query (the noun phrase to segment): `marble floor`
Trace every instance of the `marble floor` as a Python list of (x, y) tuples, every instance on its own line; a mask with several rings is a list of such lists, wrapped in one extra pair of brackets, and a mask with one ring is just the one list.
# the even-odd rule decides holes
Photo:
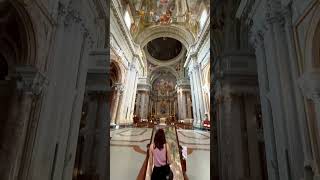
[[(152, 132), (152, 128), (123, 128), (121, 129), (112, 129), (110, 134), (111, 138), (110, 155), (111, 176), (111, 180), (135, 180), (142, 166), (146, 156), (147, 146), (150, 142)], [(210, 133), (208, 132), (197, 130), (190, 130), (178, 129), (177, 131), (179, 140), (181, 146), (185, 146), (188, 148), (187, 165), (187, 175), (188, 179), (193, 180), (210, 180)]]

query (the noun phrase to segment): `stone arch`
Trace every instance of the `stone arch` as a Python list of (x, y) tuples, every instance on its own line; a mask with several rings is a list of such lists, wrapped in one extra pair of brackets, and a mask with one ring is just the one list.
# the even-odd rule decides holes
[(310, 26), (307, 33), (305, 53), (305, 71), (310, 71), (319, 70), (320, 68), (320, 43), (319, 44), (320, 38), (320, 5), (319, 5), (315, 8), (314, 13), (314, 14), (310, 23)]
[(26, 10), (20, 2), (13, 1), (6, 1), (0, 2), (0, 11), (4, 14), (0, 19), (0, 24), (6, 25), (6, 29), (5, 29), (0, 32), (0, 36), (1, 40), (5, 40), (6, 41), (13, 46), (14, 46), (16, 55), (17, 55), (15, 63), (20, 65), (23, 64), (34, 65), (36, 60), (36, 40), (32, 22), (31, 18)]
[(110, 69), (110, 73), (111, 81), (115, 83), (119, 83), (123, 82), (123, 75), (122, 75), (123, 73), (121, 68), (118, 62), (112, 59), (111, 60)]
[(320, 66), (320, 30), (320, 3), (317, 3), (314, 7), (310, 21), (310, 25), (306, 33), (305, 47), (302, 56), (304, 57), (303, 62), (302, 73), (304, 73), (300, 81), (300, 86), (306, 98), (305, 106), (307, 121), (307, 125), (309, 135), (313, 158), (314, 160), (314, 164), (306, 164), (311, 167), (307, 169), (309, 176), (313, 176), (313, 173), (320, 169), (320, 140), (318, 135), (319, 129), (319, 117), (317, 116), (314, 96), (313, 95), (317, 92), (319, 88), (318, 84), (319, 80)]
[(150, 74), (150, 82), (154, 82), (152, 81), (156, 79), (156, 77), (155, 77), (157, 72), (162, 71), (168, 72), (172, 74), (176, 79), (177, 80), (179, 79), (179, 75), (178, 74), (173, 67), (162, 66), (162, 67), (160, 66), (158, 67), (156, 67)]
[(111, 48), (110, 57), (110, 67), (113, 64), (115, 66), (115, 70), (117, 70), (119, 78), (118, 76), (118, 83), (122, 83), (125, 82), (125, 70), (126, 68), (123, 62), (121, 61), (123, 61), (119, 55), (117, 54), (113, 48)]
[(191, 32), (186, 30), (186, 29), (178, 25), (162, 26), (164, 25), (155, 25), (147, 28), (139, 34), (136, 38), (137, 42), (142, 48), (150, 41), (157, 38), (162, 37), (168, 37), (176, 39), (180, 41), (187, 49), (188, 50), (193, 44), (195, 40), (195, 39)]
[[(28, 145), (24, 144), (21, 138), (29, 136), (31, 130), (28, 129), (31, 110), (29, 108), (25, 108), (26, 106), (30, 107), (33, 100), (28, 94), (30, 93), (20, 93), (24, 91), (26, 92), (33, 91), (29, 88), (28, 83), (21, 85), (21, 79), (31, 76), (28, 69), (33, 69), (36, 65), (36, 47), (35, 34), (33, 28), (33, 23), (22, 1), (17, 1), (1, 0), (0, 5), (0, 57), (5, 67), (1, 70), (5, 71), (6, 77), (4, 77), (0, 80), (5, 80), (1, 87), (0, 106), (3, 120), (0, 121), (0, 130), (1, 134), (0, 141), (0, 161), (9, 163), (0, 166), (0, 177), (7, 179), (11, 179), (18, 176), (20, 172), (24, 171), (22, 167), (25, 162), (24, 153), (28, 153), (30, 149), (27, 148)], [(17, 78), (16, 71), (22, 69), (29, 72)], [(24, 113), (18, 116), (13, 116), (13, 114), (20, 111)], [(17, 88), (21, 88), (22, 91), (17, 91)], [(28, 68), (19, 68), (23, 66)], [(21, 160), (21, 164), (17, 163)], [(23, 153), (18, 153), (19, 151)]]

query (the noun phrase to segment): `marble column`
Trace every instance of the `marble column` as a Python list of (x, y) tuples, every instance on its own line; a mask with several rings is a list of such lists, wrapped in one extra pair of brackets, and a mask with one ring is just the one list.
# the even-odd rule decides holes
[(117, 111), (119, 106), (120, 96), (122, 93), (123, 89), (123, 85), (121, 83), (117, 83), (116, 85), (115, 83), (114, 90), (114, 95), (112, 103), (111, 114), (111, 124), (115, 124), (116, 120), (115, 120), (117, 115)]
[(192, 75), (192, 79), (193, 89), (195, 91), (193, 91), (195, 99), (195, 105), (196, 105), (194, 109), (195, 113), (196, 113), (195, 126), (199, 126), (200, 121), (201, 117), (200, 112), (200, 107), (198, 91), (198, 85), (196, 81), (198, 80), (196, 78), (195, 75), (194, 67), (191, 74)]
[(123, 114), (123, 104), (124, 94), (124, 90), (122, 87), (122, 90), (120, 92), (119, 100), (117, 109), (116, 110), (115, 121), (114, 123), (117, 125), (118, 125), (122, 122)]
[(107, 133), (109, 112), (108, 111), (109, 107), (108, 100), (108, 96), (106, 91), (88, 91), (89, 97), (89, 102), (87, 120), (86, 119), (87, 124), (84, 130), (84, 150), (82, 156), (82, 161), (81, 168), (85, 174), (90, 175), (95, 175), (99, 176), (99, 179), (106, 179), (106, 175), (107, 169), (109, 163), (107, 160), (107, 156), (108, 150), (107, 146), (108, 138), (109, 137)]
[(126, 82), (124, 83), (124, 87), (123, 92), (120, 96), (119, 104), (117, 112), (116, 123), (117, 124), (124, 124), (126, 120), (126, 115), (128, 108), (128, 100), (132, 91), (131, 84), (132, 86), (132, 80), (133, 72), (131, 69), (132, 64), (131, 66), (130, 64), (127, 70), (126, 78)]
[(127, 124), (128, 122), (130, 111), (131, 101), (133, 93), (133, 87), (135, 79), (134, 73), (135, 75), (134, 69), (134, 65), (132, 64), (130, 64), (130, 70), (129, 72), (130, 76), (128, 76), (128, 78), (126, 90), (126, 95), (124, 99), (124, 106), (125, 108), (123, 113), (124, 115), (124, 121), (123, 123)]
[(188, 92), (186, 96), (187, 100), (186, 99), (187, 103), (187, 117), (185, 118), (191, 119), (192, 117), (192, 103), (193, 105), (191, 98), (190, 92)]
[(270, 19), (271, 27), (273, 34), (273, 38), (275, 45), (275, 52), (277, 57), (276, 61), (279, 71), (280, 86), (281, 90), (281, 97), (284, 114), (285, 127), (286, 127), (288, 135), (288, 144), (287, 157), (289, 165), (290, 170), (290, 174), (289, 179), (295, 180), (299, 180), (303, 175), (303, 164), (304, 162), (303, 157), (303, 153), (301, 137), (301, 133), (299, 127), (299, 123), (296, 104), (297, 103), (294, 92), (295, 87), (294, 86), (292, 77), (291, 72), (290, 65), (292, 61), (289, 56), (286, 36), (285, 29), (283, 22), (284, 20), (282, 16), (280, 20), (277, 14), (276, 16)]
[(145, 106), (144, 113), (144, 118), (146, 118), (147, 120), (150, 109), (149, 111), (149, 102), (150, 98), (149, 95), (149, 91), (144, 92), (146, 93), (145, 96), (146, 100), (145, 101), (144, 108)]
[(100, 91), (98, 95), (98, 110), (97, 117), (98, 129), (97, 127), (98, 133), (98, 143), (99, 151), (98, 149), (97, 168), (97, 174), (99, 175), (99, 179), (104, 179), (108, 178), (106, 173), (109, 166), (109, 160), (107, 159), (107, 155), (108, 151), (107, 142), (109, 141), (108, 137), (109, 137), (107, 129), (108, 127), (108, 123), (107, 118), (109, 114), (107, 109), (109, 108), (107, 93), (108, 92)]
[(137, 98), (135, 105), (135, 115), (138, 115), (136, 116), (141, 117), (141, 107), (140, 109), (141, 105), (141, 92), (139, 91), (137, 91), (137, 95), (136, 100)]
[(24, 169), (22, 159), (24, 159), (26, 155), (25, 153), (29, 152), (28, 147), (26, 143), (30, 129), (30, 124), (32, 120), (32, 112), (35, 108), (34, 104), (37, 99), (41, 93), (43, 86), (42, 82), (39, 81), (39, 73), (35, 68), (29, 67), (24, 67), (17, 69), (15, 80), (15, 89), (12, 96), (9, 106), (8, 118), (5, 124), (3, 141), (1, 145), (0, 158), (3, 163), (0, 167), (0, 177), (4, 179), (17, 179), (20, 171), (23, 167)]
[(269, 179), (274, 180), (280, 180), (278, 166), (277, 151), (274, 125), (274, 121), (272, 112), (272, 108), (270, 102), (268, 98), (269, 84), (268, 71), (265, 48), (264, 43), (263, 35), (260, 31), (254, 38), (254, 43), (257, 61), (258, 77), (259, 82), (260, 96), (262, 115), (263, 122), (264, 136), (266, 151), (267, 164), (268, 174)]
[(138, 73), (136, 69), (134, 69), (135, 71), (134, 76), (134, 78), (135, 76), (134, 81), (132, 85), (132, 91), (133, 89), (131, 96), (131, 98), (129, 102), (130, 104), (129, 108), (129, 112), (127, 122), (128, 123), (130, 124), (133, 123), (133, 117), (134, 105), (136, 96), (137, 88), (138, 77)]
[(275, 44), (273, 28), (273, 20), (268, 24), (268, 28), (264, 36), (264, 44), (267, 63), (268, 74), (270, 89), (268, 93), (269, 98), (272, 109), (272, 116), (275, 122), (274, 126), (276, 141), (277, 156), (278, 162), (278, 167), (280, 179), (284, 179), (286, 180), (290, 179), (288, 163), (288, 133), (287, 133), (285, 112), (283, 105), (282, 95), (281, 88), (281, 82), (279, 78), (279, 69), (277, 60), (278, 60), (276, 49), (277, 45)]
[(143, 119), (147, 119), (149, 108), (149, 92), (146, 90), (141, 90), (139, 94), (141, 95), (141, 101), (139, 103), (140, 108), (141, 106), (140, 113), (140, 117)]
[(194, 86), (193, 73), (191, 69), (188, 73), (190, 79), (191, 91), (192, 98), (191, 102), (192, 101), (193, 117), (193, 123), (194, 127), (196, 125), (197, 115), (197, 107), (195, 95), (196, 94)]
[(269, 82), (265, 50), (263, 36), (259, 32), (254, 38), (254, 43), (257, 61), (258, 76), (259, 84), (260, 96), (262, 115), (263, 120), (264, 136), (266, 152), (267, 166), (268, 172), (268, 176), (270, 180), (278, 180), (280, 179), (279, 175), (277, 154), (275, 134), (272, 109), (269, 99), (268, 101)]
[(31, 111), (32, 101), (33, 98), (31, 92), (25, 91), (20, 94), (15, 94), (11, 101), (11, 105), (9, 113), (8, 121), (6, 127), (6, 136), (11, 136), (9, 137), (3, 138), (8, 141), (4, 145), (3, 152), (7, 152), (6, 157), (7, 160), (2, 162), (6, 162), (6, 170), (1, 172), (1, 177), (5, 179), (15, 179), (18, 174), (19, 169), (23, 151), (23, 146), (26, 136), (27, 127), (29, 122), (29, 115)]
[(121, 124), (125, 123), (126, 119), (126, 115), (128, 107), (128, 103), (126, 102), (128, 102), (129, 94), (130, 90), (128, 90), (132, 87), (130, 87), (132, 80), (132, 72), (129, 66), (128, 72), (127, 70), (127, 75), (125, 84), (125, 88), (121, 103), (121, 107), (118, 114), (119, 115), (118, 124)]
[(90, 92), (89, 94), (88, 92), (88, 106), (86, 120), (86, 124), (84, 128), (81, 132), (82, 133), (84, 137), (83, 150), (81, 156), (82, 162), (80, 166), (84, 174), (91, 174), (95, 173), (94, 171), (95, 167), (93, 167), (93, 165), (95, 161), (93, 160), (95, 143), (95, 135), (96, 127), (97, 121), (96, 123), (97, 118), (98, 104), (97, 97), (95, 93)]
[(196, 102), (197, 108), (196, 106), (197, 116), (198, 114), (197, 119), (196, 126), (200, 127), (201, 121), (203, 120), (204, 116), (204, 109), (203, 98), (202, 89), (201, 80), (199, 74), (199, 68), (200, 68), (198, 64), (195, 64), (193, 67), (193, 80), (195, 92)]
[(179, 87), (177, 90), (177, 94), (178, 108), (178, 118), (180, 121), (182, 114), (182, 109), (181, 111), (182, 108), (181, 95), (182, 97), (181, 93), (182, 93)]
[(249, 158), (250, 176), (251, 179), (262, 179), (262, 172), (261, 170), (263, 169), (259, 153), (259, 144), (257, 129), (258, 129), (257, 125), (255, 108), (256, 100), (257, 98), (251, 95), (249, 95), (245, 97), (245, 104), (244, 102), (245, 108), (246, 121), (247, 137), (248, 154)]
[(199, 97), (200, 111), (200, 121), (202, 121), (204, 117), (205, 112), (205, 108), (203, 95), (202, 86), (203, 88), (202, 84), (202, 80), (201, 76), (200, 65), (197, 64), (194, 68), (195, 68), (195, 72), (197, 81), (195, 82), (197, 82), (198, 92)]
[(181, 111), (182, 115), (181, 113), (181, 119), (186, 119), (186, 113), (187, 107), (186, 98), (186, 94), (185, 90), (182, 90), (181, 93), (181, 107), (182, 107)]

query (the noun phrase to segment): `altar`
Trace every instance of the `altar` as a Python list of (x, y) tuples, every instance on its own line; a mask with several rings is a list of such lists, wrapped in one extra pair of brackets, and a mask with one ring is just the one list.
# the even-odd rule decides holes
[(160, 125), (166, 125), (166, 118), (162, 117), (161, 119), (160, 117)]

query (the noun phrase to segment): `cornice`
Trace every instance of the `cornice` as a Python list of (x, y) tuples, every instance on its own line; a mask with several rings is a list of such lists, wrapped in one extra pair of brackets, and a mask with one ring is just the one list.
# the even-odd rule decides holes
[(116, 7), (115, 3), (120, 4), (116, 1), (118, 0), (111, 0), (111, 9), (116, 18), (117, 23), (118, 23), (122, 33), (124, 36), (129, 45), (130, 51), (131, 49), (132, 54), (135, 54), (135, 47), (132, 36), (131, 35), (128, 29), (126, 28), (125, 23), (121, 15), (119, 14), (122, 14), (118, 11), (121, 11)]
[(155, 25), (149, 27), (145, 29), (140, 33), (139, 33), (135, 39), (139, 45), (140, 44), (142, 47), (144, 46), (150, 41), (156, 38), (163, 37), (170, 37), (179, 40), (187, 49), (187, 51), (190, 47), (193, 42), (194, 44), (194, 38), (191, 32), (190, 32), (181, 26), (177, 25), (170, 25), (166, 26), (162, 25)]
[(150, 55), (150, 54), (146, 48), (144, 48), (145, 53), (147, 60), (148, 61), (153, 64), (159, 66), (168, 66), (173, 65), (179, 62), (180, 62), (181, 58), (182, 60), (186, 52), (187, 51), (185, 47), (183, 46), (182, 50), (181, 51), (178, 55), (178, 56), (175, 57), (167, 61), (163, 61), (156, 59)]
[[(131, 35), (129, 31), (126, 27), (125, 23), (122, 17), (119, 9), (120, 5), (118, 2), (118, 0), (111, 0), (111, 9), (116, 19), (116, 21), (120, 28), (123, 35), (124, 35), (125, 39), (127, 42), (130, 50), (134, 57), (138, 57), (137, 58), (142, 68), (144, 68), (143, 61), (143, 59), (136, 53), (137, 49), (139, 49), (141, 50), (139, 45), (135, 44)], [(117, 39), (115, 38), (114, 38), (115, 40)], [(115, 5), (117, 4), (118, 6)]]
[(191, 47), (187, 55), (187, 58), (184, 64), (184, 67), (187, 67), (190, 62), (191, 58), (192, 57), (197, 56), (197, 54), (202, 46), (203, 46), (204, 43), (208, 37), (210, 32), (210, 21), (208, 19), (211, 19), (209, 18), (208, 18), (205, 25), (204, 29), (201, 33), (199, 37), (198, 41), (195, 42), (197, 43), (192, 46)]

